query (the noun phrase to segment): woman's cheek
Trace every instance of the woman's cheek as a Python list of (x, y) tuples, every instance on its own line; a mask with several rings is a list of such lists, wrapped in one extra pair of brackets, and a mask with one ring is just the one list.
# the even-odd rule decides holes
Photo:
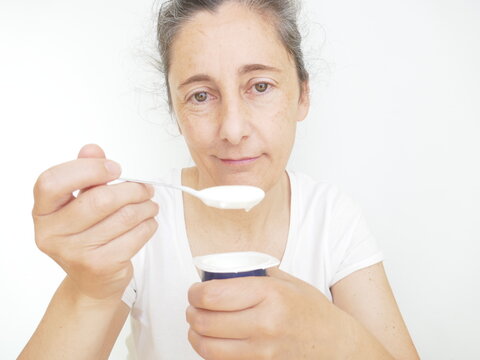
[(266, 114), (269, 118), (278, 119), (278, 115), (284, 115), (281, 117), (288, 117), (287, 115), (290, 111), (291, 103), (289, 97), (289, 93), (280, 88), (274, 88), (270, 93), (262, 95), (258, 95), (251, 103), (253, 108), (257, 111)]
[(293, 121), (293, 118), (291, 108), (291, 104), (284, 99), (279, 99), (277, 98), (268, 105), (264, 108), (265, 114), (265, 120), (269, 120), (268, 122), (272, 129), (276, 129), (280, 131), (285, 128), (289, 127), (289, 123)]
[(277, 104), (276, 110), (271, 114), (270, 123), (268, 126), (270, 130), (272, 146), (275, 147), (281, 156), (287, 162), (295, 139), (296, 127), (296, 119), (292, 110), (292, 106), (285, 102)]
[(216, 122), (209, 118), (208, 114), (203, 115), (197, 114), (188, 114), (188, 116), (183, 117), (181, 121), (181, 125), (182, 133), (185, 139), (189, 146), (200, 147), (208, 147), (214, 140), (215, 134), (217, 133), (216, 128)]
[(179, 123), (186, 127), (192, 128), (194, 127), (205, 126), (209, 124), (214, 120), (215, 114), (215, 109), (210, 106), (200, 105), (186, 104), (179, 109), (178, 116)]

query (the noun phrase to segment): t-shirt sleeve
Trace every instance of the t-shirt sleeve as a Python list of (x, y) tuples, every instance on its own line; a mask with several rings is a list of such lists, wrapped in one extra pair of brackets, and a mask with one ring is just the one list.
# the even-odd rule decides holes
[(131, 308), (132, 308), (136, 298), (135, 278), (133, 276), (129, 284), (125, 290), (123, 296), (122, 295), (122, 300), (125, 304)]
[(147, 242), (132, 258), (131, 260), (133, 268), (133, 275), (131, 280), (129, 284), (126, 288), (122, 296), (122, 301), (128, 306), (132, 309), (137, 299), (138, 295), (141, 291), (143, 283), (143, 277), (145, 265), (146, 252), (150, 242)]
[(335, 207), (332, 213), (332, 224), (331, 233), (329, 238), (331, 273), (330, 287), (340, 280), (346, 277), (356, 271), (383, 261), (384, 257), (367, 223), (361, 207), (352, 199), (346, 194), (339, 191)]

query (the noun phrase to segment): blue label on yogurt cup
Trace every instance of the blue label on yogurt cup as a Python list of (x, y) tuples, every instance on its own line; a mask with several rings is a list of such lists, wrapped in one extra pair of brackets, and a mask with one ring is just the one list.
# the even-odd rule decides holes
[(260, 269), (256, 270), (243, 272), (234, 273), (236, 272), (228, 273), (219, 273), (204, 271), (202, 271), (202, 281), (205, 281), (217, 279), (224, 279), (240, 277), (255, 276), (266, 276), (266, 269)]
[(274, 257), (260, 252), (231, 252), (227, 253), (212, 254), (193, 258), (195, 266), (201, 271), (202, 282), (214, 279), (224, 279), (237, 277), (254, 276), (266, 276), (266, 269), (279, 265), (280, 261)]

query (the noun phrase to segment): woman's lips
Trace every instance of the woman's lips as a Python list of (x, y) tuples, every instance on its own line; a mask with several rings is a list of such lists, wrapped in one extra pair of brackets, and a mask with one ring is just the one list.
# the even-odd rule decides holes
[(257, 160), (261, 156), (258, 156), (254, 157), (246, 157), (235, 159), (223, 158), (219, 158), (220, 161), (224, 164), (233, 166), (246, 165), (252, 163)]

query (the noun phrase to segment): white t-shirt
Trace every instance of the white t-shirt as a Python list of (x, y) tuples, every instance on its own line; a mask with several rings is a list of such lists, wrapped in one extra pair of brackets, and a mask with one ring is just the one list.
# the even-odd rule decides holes
[[(182, 192), (163, 187), (157, 187), (154, 199), (161, 206), (157, 218), (159, 225), (157, 232), (133, 259), (134, 276), (122, 299), (131, 308), (132, 334), (128, 342), (130, 350), (130, 359), (147, 360), (193, 360), (201, 359), (192, 348), (188, 341), (188, 325), (185, 319), (185, 311), (188, 305), (187, 294), (189, 286), (201, 280), (192, 262), (192, 256), (187, 237), (184, 216)], [(358, 270), (382, 261), (383, 256), (368, 228), (359, 206), (348, 196), (332, 184), (317, 182), (304, 174), (288, 171), (291, 187), (291, 202), (290, 225), (287, 243), (280, 269), (315, 286), (331, 300), (330, 287), (341, 279)], [(161, 180), (175, 184), (181, 185), (181, 170), (177, 169)]]

